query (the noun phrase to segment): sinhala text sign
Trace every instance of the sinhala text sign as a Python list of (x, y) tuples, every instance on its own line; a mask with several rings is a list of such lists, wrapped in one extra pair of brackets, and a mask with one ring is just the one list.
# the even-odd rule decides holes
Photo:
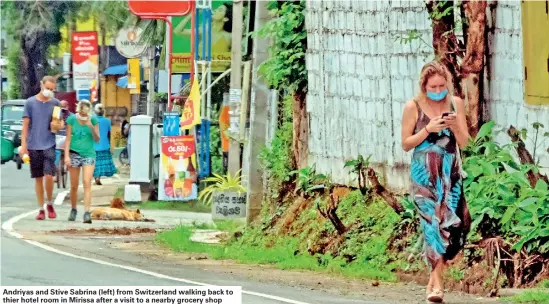
[(214, 192), (212, 195), (212, 218), (215, 219), (240, 218), (246, 217), (246, 192)]
[(71, 44), (73, 67), (74, 90), (85, 90), (96, 89), (98, 77), (98, 37), (97, 32), (74, 32), (72, 35)]
[(197, 199), (197, 194), (198, 190), (196, 184), (198, 175), (196, 169), (196, 148), (194, 136), (190, 135), (184, 136), (161, 136), (161, 156), (159, 172), (159, 184), (158, 199), (166, 201), (180, 201), (193, 200)]

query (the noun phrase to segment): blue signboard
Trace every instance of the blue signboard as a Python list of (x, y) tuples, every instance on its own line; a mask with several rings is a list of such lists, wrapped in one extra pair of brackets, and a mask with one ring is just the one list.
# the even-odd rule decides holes
[(90, 90), (88, 89), (85, 89), (81, 90), (77, 90), (77, 99), (78, 101), (82, 100), (86, 100), (90, 101), (91, 95)]
[(163, 136), (179, 136), (180, 134), (180, 119), (179, 112), (165, 112), (163, 115)]

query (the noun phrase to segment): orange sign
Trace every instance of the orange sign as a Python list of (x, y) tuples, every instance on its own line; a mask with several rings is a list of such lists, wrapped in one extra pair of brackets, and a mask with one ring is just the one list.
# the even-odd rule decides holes
[(223, 106), (223, 107), (220, 114), (219, 123), (221, 136), (222, 144), (222, 148), (223, 152), (228, 152), (229, 150), (229, 138), (226, 132), (228, 130), (230, 123), (230, 116), (229, 112), (230, 110), (230, 106)]

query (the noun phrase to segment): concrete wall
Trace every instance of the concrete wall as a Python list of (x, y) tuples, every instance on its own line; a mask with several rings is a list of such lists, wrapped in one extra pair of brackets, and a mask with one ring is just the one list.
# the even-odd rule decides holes
[[(393, 188), (406, 190), (408, 186), (408, 166), (411, 154), (402, 152), (400, 139), (402, 110), (405, 102), (417, 93), (417, 79), (422, 65), (433, 58), (431, 26), (423, 1), (314, 0), (307, 3), (306, 21), (308, 36), (307, 68), (309, 75), (309, 89), (307, 104), (310, 115), (310, 154), (309, 163), (314, 164), (319, 172), (330, 174), (335, 182), (349, 184), (353, 177), (342, 167), (346, 160), (353, 159), (359, 154), (371, 156), (386, 184)], [(520, 2), (500, 2), (497, 9), (494, 34), (490, 35), (490, 81), (486, 81), (487, 115), (503, 125), (513, 124), (518, 127), (525, 127), (536, 121), (542, 122), (549, 128), (549, 109), (527, 107), (523, 101), (522, 46), (520, 14)], [(410, 43), (401, 43), (398, 38), (406, 35), (413, 29), (422, 37)], [(507, 140), (503, 134), (498, 139), (503, 142)], [(545, 155), (545, 164), (549, 164), (549, 158)]]
[[(512, 125), (520, 129), (527, 128), (530, 134), (534, 135), (532, 125), (535, 121), (545, 125), (545, 132), (549, 131), (549, 106), (532, 106), (524, 103), (524, 78), (522, 32), (521, 15), (521, 1), (504, 1), (498, 3), (494, 16), (495, 21), (493, 33), (489, 33), (488, 40), (489, 63), (486, 74), (491, 78), (485, 82), (484, 96), (487, 103), (486, 115), (500, 125), (507, 127)], [(546, 142), (543, 148), (538, 148), (537, 153), (540, 157), (541, 165), (547, 168), (541, 168), (545, 173), (549, 172), (549, 154), (546, 150), (549, 142)], [(510, 138), (504, 133), (497, 137), (498, 142), (508, 143)], [(532, 152), (534, 151), (533, 142), (527, 141), (527, 148)]]

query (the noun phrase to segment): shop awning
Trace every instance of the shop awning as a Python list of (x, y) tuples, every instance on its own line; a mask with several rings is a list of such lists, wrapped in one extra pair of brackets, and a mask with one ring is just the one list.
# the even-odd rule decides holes
[(125, 75), (127, 72), (127, 65), (116, 65), (114, 66), (108, 67), (103, 73), (103, 75)]
[(116, 85), (119, 87), (123, 88), (127, 88), (128, 84), (128, 76), (122, 76), (124, 77), (120, 77), (117, 81)]

